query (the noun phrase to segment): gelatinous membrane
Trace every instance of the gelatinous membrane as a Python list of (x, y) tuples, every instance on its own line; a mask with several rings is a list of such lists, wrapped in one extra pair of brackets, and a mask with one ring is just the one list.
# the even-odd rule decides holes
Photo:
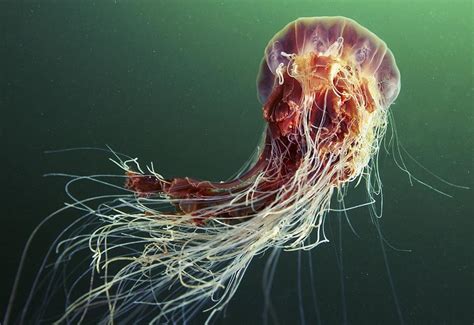
[[(267, 45), (257, 80), (258, 95), (263, 107), (262, 113), (267, 125), (260, 148), (251, 166), (234, 179), (224, 182), (214, 182), (184, 177), (167, 179), (150, 168), (146, 174), (136, 166), (136, 161), (116, 161), (127, 173), (126, 187), (132, 194), (125, 195), (114, 205), (88, 208), (100, 217), (104, 224), (87, 236), (68, 241), (68, 250), (73, 252), (86, 245), (94, 254), (93, 262), (97, 271), (107, 273), (102, 282), (70, 304), (62, 320), (77, 321), (90, 309), (102, 303), (109, 309), (103, 320), (144, 319), (162, 322), (168, 320), (178, 321), (187, 318), (205, 305), (211, 317), (225, 306), (234, 293), (251, 259), (269, 248), (308, 249), (326, 241), (323, 224), (334, 192), (344, 193), (343, 189), (351, 180), (365, 179), (369, 193), (375, 181), (373, 164), (386, 128), (388, 108), (398, 95), (400, 88), (400, 77), (393, 55), (381, 39), (352, 20), (341, 17), (298, 18), (274, 36)], [(313, 230), (317, 234), (315, 242), (302, 246)], [(111, 272), (111, 265), (119, 264), (118, 270)]]

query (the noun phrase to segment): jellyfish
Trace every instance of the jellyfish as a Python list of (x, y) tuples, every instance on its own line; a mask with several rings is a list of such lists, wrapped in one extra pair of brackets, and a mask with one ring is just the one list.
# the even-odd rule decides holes
[[(272, 248), (291, 250), (311, 249), (328, 240), (324, 231), (324, 222), (331, 208), (331, 198), (335, 195), (344, 196), (349, 183), (355, 181), (364, 184), (370, 194), (378, 180), (376, 166), (377, 155), (388, 124), (389, 107), (395, 100), (400, 90), (400, 74), (392, 53), (380, 38), (353, 20), (343, 17), (314, 17), (298, 19), (288, 24), (270, 40), (265, 49), (257, 79), (258, 98), (262, 105), (262, 115), (266, 125), (259, 148), (249, 164), (232, 179), (217, 182), (188, 177), (167, 178), (157, 172), (152, 164), (143, 169), (136, 159), (126, 159), (117, 154), (112, 160), (124, 171), (125, 182), (121, 192), (97, 203), (97, 198), (77, 200), (66, 207), (83, 211), (80, 230), (57, 240), (58, 256), (54, 265), (57, 269), (80, 251), (88, 252), (90, 268), (77, 281), (87, 280), (90, 289), (77, 295), (66, 289), (68, 305), (55, 322), (80, 322), (94, 318), (104, 322), (147, 320), (152, 323), (177, 322), (188, 320), (199, 311), (205, 311), (209, 320), (225, 307), (234, 295), (252, 259)], [(99, 175), (85, 179), (107, 184)], [(312, 243), (307, 241), (311, 233), (316, 234)]]

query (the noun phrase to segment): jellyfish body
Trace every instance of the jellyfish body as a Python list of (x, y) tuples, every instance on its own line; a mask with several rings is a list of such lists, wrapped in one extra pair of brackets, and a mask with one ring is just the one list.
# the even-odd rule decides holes
[[(105, 273), (98, 285), (96, 276), (89, 291), (75, 298), (59, 321), (80, 321), (91, 310), (102, 304), (107, 308), (103, 321), (141, 319), (153, 322), (176, 321), (186, 319), (205, 306), (210, 318), (225, 306), (235, 292), (252, 258), (270, 248), (309, 249), (327, 240), (324, 234), (324, 218), (329, 210), (332, 195), (357, 178), (364, 178), (370, 183), (371, 167), (386, 129), (388, 108), (397, 96), (400, 88), (400, 79), (393, 55), (382, 40), (352, 20), (342, 17), (299, 18), (289, 24), (271, 40), (266, 48), (257, 81), (258, 94), (263, 106), (263, 116), (267, 124), (260, 148), (251, 166), (234, 179), (224, 182), (203, 181), (186, 177), (166, 179), (151, 168), (145, 173), (125, 160), (117, 162), (126, 170), (126, 194), (106, 206), (88, 208), (89, 214), (100, 218), (102, 224), (86, 236), (67, 240), (67, 250), (72, 253), (86, 246), (93, 254), (92, 272)], [(302, 246), (312, 231), (317, 233), (315, 242)]]
[[(383, 135), (386, 123), (387, 109), (397, 96), (400, 88), (399, 73), (392, 54), (383, 41), (352, 20), (340, 17), (322, 17), (318, 18), (301, 18), (289, 24), (271, 40), (265, 50), (265, 54), (257, 80), (258, 96), (263, 105), (263, 117), (268, 123), (263, 146), (256, 163), (238, 178), (225, 182), (213, 182), (182, 178), (166, 179), (129, 172), (126, 186), (141, 195), (161, 193), (175, 200), (178, 212), (195, 215), (194, 221), (201, 223), (210, 218), (245, 219), (273, 204), (281, 203), (283, 188), (286, 196), (291, 196), (295, 190), (300, 190), (302, 186), (294, 187), (294, 182), (298, 180), (305, 182), (305, 186), (312, 186), (324, 179), (329, 187), (337, 187), (359, 176), (378, 148), (374, 145)], [(239, 193), (248, 193), (245, 197), (235, 200)]]

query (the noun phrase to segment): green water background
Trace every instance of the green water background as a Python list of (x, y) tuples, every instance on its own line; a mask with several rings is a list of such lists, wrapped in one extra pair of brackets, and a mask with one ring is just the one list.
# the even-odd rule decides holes
[[(46, 172), (62, 172), (88, 174), (99, 172), (119, 173), (104, 155), (93, 151), (46, 155), (43, 150), (84, 146), (103, 147), (108, 144), (145, 162), (153, 161), (157, 170), (167, 176), (185, 175), (216, 180), (225, 179), (242, 165), (252, 153), (260, 138), (263, 122), (255, 88), (255, 80), (264, 48), (270, 38), (287, 23), (301, 16), (343, 15), (354, 19), (381, 37), (393, 51), (402, 75), (402, 91), (392, 108), (400, 140), (411, 154), (432, 172), (452, 182), (473, 187), (473, 10), (471, 1), (343, 1), (188, 1), (85, 1), (0, 1), (0, 117), (2, 203), (0, 240), (2, 272), (0, 303), (3, 313), (23, 245), (32, 229), (48, 214), (61, 206), (66, 199), (63, 193), (64, 180), (41, 177)], [(398, 248), (409, 249), (411, 253), (387, 250), (391, 271), (405, 321), (409, 324), (472, 324), (474, 319), (473, 276), (473, 190), (461, 190), (447, 186), (411, 162), (410, 169), (414, 175), (453, 196), (448, 198), (416, 183), (411, 187), (408, 177), (394, 164), (392, 156), (381, 156), (381, 175), (384, 186), (384, 216), (381, 222), (385, 237)], [(399, 323), (377, 235), (365, 208), (350, 212), (350, 220), (360, 236), (355, 236), (344, 221), (342, 225), (345, 296), (348, 320), (354, 324), (394, 324)], [(323, 324), (342, 323), (341, 283), (333, 244), (326, 244), (313, 251), (317, 296)], [(264, 259), (258, 257), (251, 266), (220, 324), (260, 324), (263, 299), (261, 287)], [(284, 253), (277, 269), (272, 297), (281, 324), (300, 323), (295, 253)], [(43, 229), (26, 266), (19, 299), (20, 305), (42, 255), (58, 230), (70, 221), (65, 215)], [(303, 304), (307, 323), (314, 324), (316, 320), (309, 283), (306, 257), (303, 266)], [(338, 239), (337, 234), (328, 233), (329, 239)]]

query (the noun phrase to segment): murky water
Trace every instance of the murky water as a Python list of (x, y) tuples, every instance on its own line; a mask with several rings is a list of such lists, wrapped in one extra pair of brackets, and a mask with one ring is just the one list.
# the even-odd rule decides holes
[[(186, 175), (217, 180), (229, 177), (247, 160), (259, 142), (264, 123), (255, 88), (255, 80), (264, 48), (271, 37), (286, 24), (298, 17), (343, 15), (356, 20), (382, 38), (394, 53), (402, 76), (402, 90), (392, 109), (400, 142), (413, 157), (433, 173), (453, 183), (473, 187), (473, 100), (472, 1), (408, 3), (403, 1), (380, 4), (372, 1), (321, 3), (315, 1), (218, 1), (68, 2), (2, 1), (0, 5), (0, 137), (3, 149), (2, 160), (2, 272), (1, 307), (5, 309), (23, 245), (34, 227), (47, 215), (62, 205), (66, 198), (63, 191), (64, 179), (41, 177), (47, 172), (64, 172), (73, 174), (120, 173), (105, 154), (92, 151), (44, 154), (45, 150), (78, 147), (111, 147), (153, 164), (166, 176)], [(394, 164), (393, 156), (382, 152), (380, 158), (380, 173), (384, 186), (384, 203), (381, 227), (387, 241), (399, 250), (386, 246), (387, 258), (403, 318), (407, 324), (469, 324), (474, 320), (473, 309), (472, 190), (462, 190), (445, 184), (412, 161), (407, 159), (409, 170), (422, 181), (452, 196), (444, 196), (417, 182), (411, 185), (409, 177)], [(329, 216), (327, 236), (332, 241), (311, 251), (317, 309), (311, 289), (307, 252), (302, 255), (302, 291), (298, 290), (297, 253), (283, 253), (276, 270), (272, 295), (279, 324), (301, 323), (302, 313), (307, 324), (323, 323), (390, 324), (400, 322), (376, 229), (370, 221), (367, 209), (350, 210), (349, 219), (358, 236), (352, 232), (345, 218), (335, 214)], [(224, 316), (217, 319), (218, 324), (261, 324), (263, 308), (262, 278), (265, 256), (255, 259)], [(41, 258), (59, 229), (71, 222), (73, 215), (58, 218), (42, 229), (29, 255), (14, 312), (18, 314)], [(365, 199), (356, 190), (348, 200), (358, 202)], [(342, 253), (343, 274), (337, 258)]]

